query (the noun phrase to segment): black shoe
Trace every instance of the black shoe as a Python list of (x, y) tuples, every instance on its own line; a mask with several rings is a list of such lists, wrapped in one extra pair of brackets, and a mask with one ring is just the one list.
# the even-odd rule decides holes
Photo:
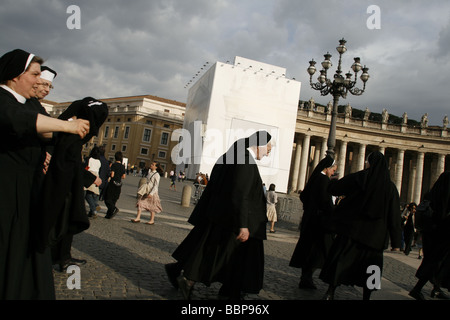
[(176, 265), (176, 263), (165, 264), (165, 270), (170, 282), (174, 288), (178, 289), (179, 287), (178, 280), (177, 282), (177, 277), (180, 276), (180, 272), (178, 272)]
[(444, 292), (439, 289), (433, 289), (431, 292), (431, 298), (436, 298), (446, 300), (450, 300), (450, 297), (444, 293)]
[(179, 288), (185, 300), (190, 300), (191, 296), (191, 293), (193, 288), (193, 284), (190, 284), (188, 280), (182, 275), (180, 275), (177, 279), (177, 280), (179, 287)]
[(60, 272), (66, 272), (67, 268), (72, 265), (75, 265), (80, 266), (86, 264), (87, 261), (85, 260), (73, 258), (70, 258), (63, 263), (59, 265), (60, 267)]
[(298, 285), (300, 289), (317, 289), (317, 288), (314, 283), (312, 279), (308, 278), (301, 278), (299, 285)]
[(87, 262), (86, 260), (82, 259), (71, 258), (68, 262), (70, 265), (76, 265), (80, 266), (86, 264)]
[(417, 300), (426, 300), (422, 293), (421, 292), (421, 291), (414, 289), (409, 292), (409, 296), (410, 296)]
[(119, 211), (119, 210), (116, 206), (113, 212), (110, 217), (110, 219), (114, 218), (117, 214)]

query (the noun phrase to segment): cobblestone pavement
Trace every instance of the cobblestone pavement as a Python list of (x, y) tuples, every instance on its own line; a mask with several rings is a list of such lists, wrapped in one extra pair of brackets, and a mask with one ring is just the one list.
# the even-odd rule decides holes
[[(101, 201), (102, 211), (96, 219), (92, 219), (90, 228), (74, 237), (72, 252), (73, 257), (87, 260), (87, 264), (80, 267), (80, 289), (68, 289), (68, 281), (73, 274), (54, 272), (56, 293), (59, 300), (182, 300), (181, 294), (170, 285), (164, 270), (164, 265), (174, 261), (171, 254), (188, 233), (192, 226), (186, 222), (194, 206), (181, 207), (181, 198), (183, 187), (192, 186), (191, 182), (176, 183), (177, 191), (169, 190), (169, 179), (162, 178), (160, 184), (160, 196), (164, 212), (157, 214), (154, 225), (147, 225), (142, 222), (148, 221), (149, 213), (143, 212), (140, 223), (131, 223), (130, 219), (136, 216), (135, 197), (140, 177), (136, 177), (129, 175), (124, 181), (121, 197), (118, 202), (119, 214), (113, 219), (104, 219), (106, 208)], [(264, 288), (258, 296), (250, 296), (254, 300), (282, 300), (286, 301), (305, 300), (321, 300), (328, 286), (319, 280), (317, 271), (314, 276), (318, 290), (299, 290), (298, 285), (300, 270), (287, 266), (299, 236), (296, 223), (280, 220), (276, 225), (276, 233), (272, 234), (268, 233), (268, 239), (265, 243), (265, 271)], [(420, 264), (417, 251), (413, 250), (408, 257), (401, 253), (385, 252), (383, 276), (380, 290), (372, 294), (373, 300), (412, 300), (407, 293), (416, 283), (415, 272)], [(209, 287), (197, 283), (193, 292), (193, 301), (217, 300), (219, 286), (214, 284)], [(362, 289), (355, 287), (341, 286), (336, 291), (336, 300), (362, 300)], [(427, 285), (423, 291), (428, 298), (431, 287)]]

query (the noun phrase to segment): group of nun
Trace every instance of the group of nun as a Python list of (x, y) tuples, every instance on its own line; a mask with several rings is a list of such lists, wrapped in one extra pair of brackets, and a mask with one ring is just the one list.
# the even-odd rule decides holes
[[(55, 299), (52, 251), (64, 239), (87, 229), (89, 225), (84, 202), (85, 171), (81, 159), (82, 146), (97, 134), (108, 113), (107, 105), (91, 98), (75, 101), (57, 118), (50, 117), (37, 98), (38, 87), (42, 85), (44, 78), (44, 59), (21, 49), (16, 49), (0, 56), (0, 162), (4, 171), (0, 189), (0, 300), (22, 300)], [(52, 155), (50, 163), (45, 152), (51, 149)]]
[[(363, 287), (363, 299), (368, 300), (374, 290), (379, 289), (370, 278), (375, 267), (382, 272), (383, 268), (383, 251), (390, 246), (392, 251), (400, 251), (402, 235), (399, 195), (395, 184), (391, 181), (387, 161), (382, 153), (375, 151), (368, 155), (365, 169), (345, 176), (340, 179), (333, 178), (333, 173), (336, 167), (335, 161), (328, 155), (316, 166), (300, 196), (304, 211), (300, 226), (300, 236), (289, 264), (292, 267), (303, 269), (298, 288), (305, 289), (316, 289), (312, 276), (315, 270), (320, 269), (319, 279), (328, 284), (328, 289), (322, 299), (333, 301), (337, 287), (343, 285)], [(442, 173), (430, 191), (423, 197), (430, 200), (433, 213), (426, 225), (423, 232), (424, 259), (416, 273), (418, 280), (417, 284), (408, 295), (418, 300), (426, 300), (421, 290), (429, 280), (433, 286), (431, 298), (450, 299), (440, 288), (450, 289), (450, 240), (448, 236), (450, 232), (450, 171)]]
[[(3, 55), (0, 59), (0, 162), (4, 170), (0, 191), (0, 299), (55, 299), (50, 248), (60, 236), (77, 234), (89, 227), (83, 195), (81, 152), (82, 145), (97, 134), (108, 113), (106, 105), (91, 98), (75, 101), (58, 119), (50, 117), (35, 98), (35, 87), (40, 82), (42, 59), (23, 50), (17, 49)], [(335, 168), (334, 158), (327, 156), (318, 164), (300, 195), (304, 210), (300, 228), (300, 236), (289, 265), (303, 270), (299, 288), (315, 289), (312, 274), (317, 269), (321, 269), (319, 278), (329, 286), (324, 298), (333, 300), (337, 286), (352, 285), (363, 287), (363, 299), (369, 299), (373, 289), (367, 286), (368, 266), (376, 266), (383, 270), (383, 252), (389, 245), (398, 251), (401, 244), (401, 221), (398, 191), (390, 178), (387, 162), (382, 152), (373, 152), (368, 155), (365, 169), (337, 180), (332, 178)], [(264, 268), (264, 244), (267, 222), (266, 203), (257, 162), (270, 154), (272, 143), (270, 133), (259, 131), (249, 137), (237, 140), (217, 162), (212, 171), (210, 181), (189, 220), (194, 227), (172, 255), (178, 261), (165, 266), (171, 283), (182, 290), (184, 298), (189, 299), (195, 282), (207, 284), (222, 282), (220, 294), (229, 299), (241, 299), (244, 293), (258, 293), (263, 288)], [(418, 283), (409, 294), (416, 299), (425, 299), (421, 290), (429, 280), (433, 285), (432, 297), (448, 298), (441, 288), (450, 288), (449, 266), (450, 262), (450, 171), (442, 174), (425, 197), (430, 200), (433, 214), (423, 234), (424, 258), (417, 272)], [(46, 174), (42, 175), (45, 145), (50, 143), (54, 146), (54, 153)]]

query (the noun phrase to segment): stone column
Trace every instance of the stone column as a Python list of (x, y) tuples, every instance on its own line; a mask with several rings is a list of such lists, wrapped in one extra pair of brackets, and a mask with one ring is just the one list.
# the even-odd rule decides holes
[(339, 179), (343, 177), (345, 172), (346, 153), (347, 151), (347, 141), (341, 141), (340, 151), (339, 155), (338, 168), (338, 177)]
[(414, 193), (413, 200), (414, 202), (419, 203), (421, 199), (421, 194), (423, 175), (424, 156), (424, 152), (418, 152), (417, 156), (416, 165), (416, 177)]
[(303, 190), (305, 186), (306, 182), (306, 177), (308, 160), (310, 145), (310, 138), (311, 138), (310, 134), (306, 134), (303, 140), (301, 157), (300, 166), (300, 170), (299, 174), (297, 190)]
[(321, 155), (320, 144), (319, 142), (316, 142), (315, 145), (314, 157), (312, 171), (311, 169), (311, 173), (318, 164), (321, 159)]
[(301, 146), (301, 140), (299, 136), (296, 140), (296, 146), (294, 162), (292, 175), (291, 176), (291, 183), (290, 190), (293, 192), (297, 191), (297, 189), (299, 174), (300, 163), (302, 147)]
[(359, 149), (358, 155), (357, 170), (355, 171), (360, 171), (364, 169), (365, 160), (366, 144), (360, 144)]
[(320, 159), (321, 161), (324, 157), (325, 159), (327, 148), (327, 139), (325, 138), (323, 138), (322, 143), (321, 150)]
[(404, 156), (405, 150), (399, 149), (397, 155), (396, 165), (395, 174), (395, 180), (394, 182), (397, 188), (399, 195), (401, 194), (402, 180), (403, 174), (403, 170)]
[(445, 167), (445, 154), (438, 154), (437, 170), (436, 174), (436, 178), (434, 182), (433, 181), (433, 185), (434, 183), (444, 171)]

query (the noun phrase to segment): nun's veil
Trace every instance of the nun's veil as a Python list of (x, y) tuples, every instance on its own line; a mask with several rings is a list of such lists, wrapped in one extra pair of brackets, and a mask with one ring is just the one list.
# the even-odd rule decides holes
[(314, 182), (324, 169), (331, 167), (335, 164), (335, 160), (329, 155), (326, 155), (325, 158), (320, 161), (313, 171), (304, 189), (301, 193), (300, 198), (303, 202), (307, 202), (310, 197), (311, 190), (311, 186), (314, 185)]
[(431, 206), (433, 209), (436, 218), (440, 221), (444, 220), (450, 213), (450, 171), (446, 171), (441, 174), (438, 179), (434, 184), (430, 191), (425, 197), (431, 202)]
[(367, 156), (367, 160), (370, 165), (368, 172), (363, 183), (363, 195), (361, 203), (361, 212), (366, 215), (372, 218), (379, 218), (384, 214), (391, 191), (391, 181), (388, 166), (384, 155), (378, 151), (374, 151)]
[(248, 137), (239, 139), (233, 143), (233, 145), (229, 148), (221, 162), (223, 164), (245, 164), (245, 155), (246, 149), (252, 146), (258, 146), (258, 147), (267, 145), (272, 139), (271, 135), (267, 131), (261, 130), (263, 131), (258, 131)]

